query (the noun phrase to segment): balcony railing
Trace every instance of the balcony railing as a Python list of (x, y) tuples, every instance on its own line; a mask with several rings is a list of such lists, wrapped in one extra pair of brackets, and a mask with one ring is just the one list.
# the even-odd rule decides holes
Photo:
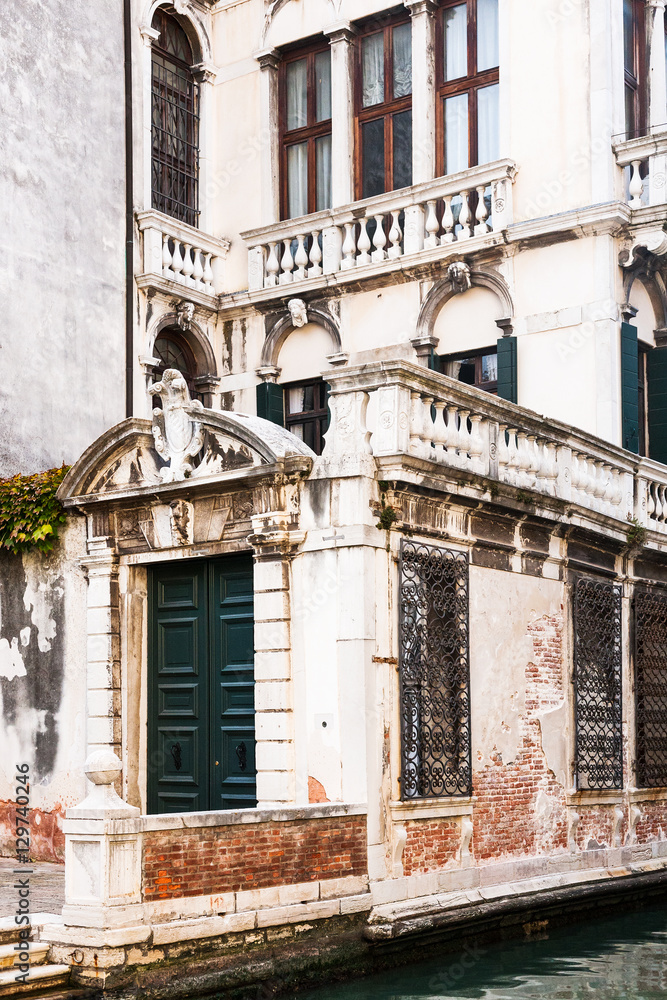
[(413, 259), (418, 255), (477, 237), (483, 238), (505, 229), (512, 222), (512, 186), (517, 168), (512, 161), (505, 159), (429, 182), (361, 201), (336, 209), (315, 214), (241, 234), (249, 249), (249, 291), (253, 291), (319, 278), (323, 275), (354, 271), (406, 257)]
[(667, 126), (644, 137), (614, 143), (614, 151), (618, 165), (629, 169), (628, 192), (628, 204), (632, 209), (664, 204), (667, 198)]
[(667, 466), (644, 459), (600, 439), (407, 361), (386, 361), (326, 373), (332, 391), (329, 399), (331, 422), (323, 458), (345, 458), (357, 454), (371, 454), (382, 461), (382, 477), (390, 479), (401, 470), (391, 466), (409, 456), (430, 464), (432, 472), (448, 469), (468, 473), (461, 488), (488, 489), (487, 479), (517, 488), (535, 502), (535, 494), (560, 499), (624, 523), (636, 517), (641, 524), (667, 534)]
[(229, 249), (229, 242), (206, 234), (195, 228), (159, 212), (151, 210), (136, 214), (143, 241), (143, 258), (144, 278), (154, 277), (175, 283), (210, 296), (223, 294), (223, 263)]

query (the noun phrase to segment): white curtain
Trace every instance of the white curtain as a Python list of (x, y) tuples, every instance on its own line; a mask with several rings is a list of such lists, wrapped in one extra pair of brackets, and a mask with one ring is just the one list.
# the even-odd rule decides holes
[(364, 108), (384, 102), (384, 36), (381, 31), (364, 38), (362, 42), (362, 104)]
[(412, 94), (412, 39), (411, 24), (407, 23), (394, 28), (393, 35), (393, 98), (398, 98)]
[(498, 29), (498, 0), (478, 0), (478, 9), (477, 66), (478, 72), (499, 66)]
[(315, 60), (316, 84), (316, 119), (318, 122), (327, 120), (331, 118), (331, 55), (330, 50), (316, 54)]
[(467, 6), (463, 4), (445, 10), (444, 15), (445, 35), (444, 40), (445, 80), (452, 80), (467, 76), (468, 72), (467, 61)]
[(457, 173), (468, 168), (468, 97), (466, 93), (446, 98), (445, 103), (445, 174)]
[(290, 218), (297, 218), (308, 214), (308, 192), (307, 188), (308, 168), (307, 143), (301, 143), (287, 147), (288, 188), (289, 214)]
[(287, 64), (287, 130), (290, 131), (294, 129), (304, 127), (308, 124), (307, 113), (307, 59), (302, 59)]
[(499, 155), (499, 84), (477, 90), (478, 110), (478, 163), (483, 164), (498, 159)]
[(317, 185), (316, 210), (321, 211), (331, 208), (331, 134), (316, 139), (316, 179)]

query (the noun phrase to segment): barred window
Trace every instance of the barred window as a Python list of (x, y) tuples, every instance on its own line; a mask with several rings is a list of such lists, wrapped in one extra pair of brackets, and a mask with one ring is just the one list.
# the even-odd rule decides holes
[(471, 764), (468, 621), (468, 560), (466, 554), (403, 540), (400, 555), (400, 658), (399, 665), (401, 720), (401, 794), (403, 799), (469, 795), (472, 787)]
[(667, 786), (667, 595), (638, 591), (634, 599), (634, 651), (636, 734), (636, 778), (638, 787), (651, 788)]
[(622, 788), (622, 687), (621, 664), (621, 588), (615, 585), (582, 578), (576, 581), (574, 597), (574, 682), (575, 704), (575, 769), (577, 789), (618, 789)]
[(198, 201), (199, 139), (199, 87), (192, 72), (193, 55), (187, 36), (177, 20), (160, 7), (155, 13), (152, 26), (160, 32), (159, 38), (153, 43), (152, 62), (152, 207), (190, 225), (196, 226), (199, 218)]

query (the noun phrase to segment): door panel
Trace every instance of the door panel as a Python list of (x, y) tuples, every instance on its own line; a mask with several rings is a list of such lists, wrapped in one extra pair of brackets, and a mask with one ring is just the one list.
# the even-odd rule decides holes
[(251, 556), (237, 556), (214, 561), (159, 566), (150, 571), (149, 691), (148, 809), (154, 813), (250, 807), (256, 806), (255, 769), (253, 585)]
[(213, 564), (213, 602), (212, 611), (213, 659), (216, 677), (216, 696), (214, 702), (214, 753), (217, 761), (215, 786), (213, 790), (213, 808), (242, 808), (256, 806), (255, 732), (254, 709), (254, 652), (252, 563), (250, 557), (238, 557)]
[(207, 632), (206, 566), (202, 564), (181, 564), (176, 567), (165, 565), (151, 571), (148, 708), (149, 727), (148, 792), (149, 811), (155, 813), (199, 810), (208, 808), (208, 747), (210, 738), (207, 687), (209, 673)]

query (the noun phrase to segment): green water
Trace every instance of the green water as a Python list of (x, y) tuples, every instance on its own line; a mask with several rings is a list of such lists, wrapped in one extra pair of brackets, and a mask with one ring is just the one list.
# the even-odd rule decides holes
[(399, 968), (361, 980), (333, 985), (299, 994), (299, 1000), (449, 1000), (453, 998), (478, 998), (488, 1000), (575, 1000), (592, 997), (602, 1000), (650, 1000), (667, 997), (667, 903), (625, 914), (619, 905), (619, 916), (593, 919), (546, 933), (539, 939), (515, 941), (470, 948), (459, 954), (449, 952), (426, 962)]

